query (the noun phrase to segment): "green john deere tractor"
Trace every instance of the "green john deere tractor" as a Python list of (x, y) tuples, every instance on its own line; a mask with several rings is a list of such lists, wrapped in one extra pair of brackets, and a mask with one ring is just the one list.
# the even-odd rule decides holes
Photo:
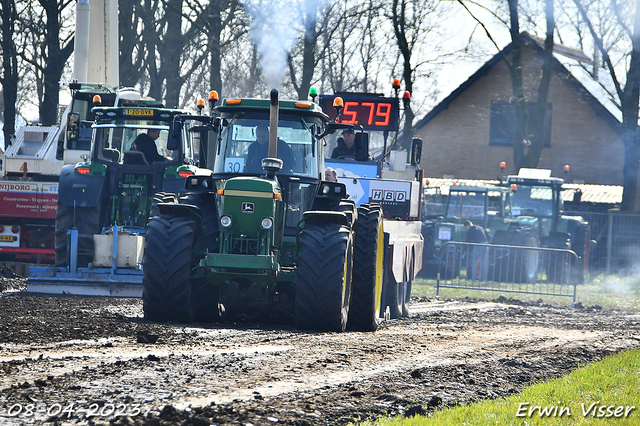
[[(376, 329), (382, 311), (383, 245), (382, 210), (378, 204), (365, 204), (358, 208), (349, 198), (344, 183), (324, 181), (324, 136), (347, 125), (332, 123), (318, 105), (309, 102), (279, 101), (277, 90), (272, 90), (271, 99), (226, 99), (217, 109), (218, 115), (208, 133), (212, 170), (202, 170), (187, 179), (188, 194), (176, 203), (159, 203), (160, 215), (150, 220), (145, 237), (143, 289), (144, 317), (153, 321), (208, 322), (228, 319), (292, 322), (299, 328), (323, 331), (343, 331), (347, 326), (352, 330), (372, 331)], [(357, 143), (367, 142), (367, 133), (358, 133)], [(268, 128), (268, 140), (263, 145), (262, 132)]]
[[(462, 268), (467, 270), (466, 279), (472, 279), (470, 261), (465, 258), (467, 249), (464, 245), (446, 244), (452, 242), (466, 242), (467, 230), (463, 227), (466, 220), (482, 227), (486, 232), (488, 244), (509, 245), (525, 247), (539, 247), (538, 226), (538, 218), (512, 215), (512, 200), (514, 193), (510, 188), (501, 186), (450, 186), (443, 216), (423, 227), (423, 234), (430, 237), (427, 242), (431, 248), (424, 251), (431, 254), (426, 260), (428, 270), (432, 276), (439, 272), (442, 279), (457, 278)], [(505, 248), (490, 248), (487, 279), (498, 281), (535, 282), (539, 265), (538, 251), (534, 250), (519, 250), (517, 256)]]
[(589, 256), (589, 250), (591, 242), (589, 222), (580, 216), (568, 216), (563, 214), (563, 202), (561, 194), (564, 179), (551, 177), (551, 171), (543, 169), (532, 169), (522, 168), (517, 176), (511, 175), (507, 177), (506, 184), (510, 186), (516, 185), (516, 190), (512, 199), (512, 215), (523, 220), (529, 218), (536, 223), (536, 229), (541, 247), (570, 250), (576, 254), (570, 257), (561, 253), (551, 252), (544, 257), (542, 266), (546, 273), (549, 281), (560, 283), (584, 283), (587, 279)]
[[(122, 231), (134, 235), (144, 233), (148, 219), (157, 213), (157, 203), (174, 200), (177, 195), (185, 191), (185, 177), (195, 173), (193, 132), (184, 123), (185, 112), (158, 107), (158, 102), (139, 101), (134, 105), (119, 107), (97, 107), (92, 110), (94, 115), (91, 155), (87, 155), (83, 162), (65, 166), (61, 171), (55, 230), (55, 246), (56, 266), (67, 267), (76, 261), (78, 267), (97, 266), (94, 235), (105, 234), (107, 230), (115, 225)], [(149, 158), (134, 142), (147, 133), (157, 135), (155, 142), (158, 152)], [(76, 256), (71, 260), (70, 240), (67, 234), (70, 229), (77, 230), (78, 235)], [(128, 266), (139, 268), (141, 259), (136, 260), (136, 253), (122, 253), (132, 259)]]

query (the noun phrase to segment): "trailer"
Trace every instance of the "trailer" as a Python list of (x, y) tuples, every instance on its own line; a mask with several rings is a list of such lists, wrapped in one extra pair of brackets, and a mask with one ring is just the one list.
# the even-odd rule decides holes
[(76, 25), (73, 72), (75, 80), (63, 84), (70, 92), (71, 99), (67, 106), (61, 107), (57, 125), (45, 126), (29, 124), (18, 128), (14, 137), (10, 139), (1, 159), (0, 180), (0, 261), (17, 261), (48, 264), (55, 262), (55, 215), (60, 175), (63, 166), (75, 164), (82, 161), (89, 156), (93, 120), (92, 108), (96, 106), (96, 95), (101, 99), (100, 106), (114, 106), (131, 104), (141, 100), (150, 101), (131, 88), (118, 88), (117, 2), (112, 0), (79, 0), (76, 6)]
[[(383, 224), (385, 240), (385, 272), (383, 288), (383, 306), (388, 307), (387, 317), (395, 318), (408, 315), (408, 308), (413, 280), (422, 268), (423, 250), (424, 241), (421, 232), (422, 224), (420, 220), (423, 189), (423, 171), (420, 166), (422, 143), (421, 139), (413, 139), (410, 152), (398, 150), (392, 150), (384, 153), (380, 161), (370, 159), (368, 142), (364, 144), (356, 143), (355, 158), (325, 158), (325, 165), (336, 170), (339, 182), (344, 183), (350, 196), (357, 206), (370, 203), (379, 203), (383, 211)], [(333, 95), (319, 95), (319, 102), (327, 111), (331, 111), (330, 118), (336, 122), (351, 125), (358, 129), (373, 131), (397, 132), (399, 120), (399, 98), (387, 97), (378, 94), (341, 92)], [(335, 102), (336, 98), (343, 100), (343, 108), (336, 115), (329, 106)]]

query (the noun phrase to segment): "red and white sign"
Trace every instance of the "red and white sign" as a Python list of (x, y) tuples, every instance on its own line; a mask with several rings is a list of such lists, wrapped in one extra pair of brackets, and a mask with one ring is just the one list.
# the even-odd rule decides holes
[(0, 182), (0, 217), (10, 217), (43, 218), (55, 219), (58, 196), (58, 182)]

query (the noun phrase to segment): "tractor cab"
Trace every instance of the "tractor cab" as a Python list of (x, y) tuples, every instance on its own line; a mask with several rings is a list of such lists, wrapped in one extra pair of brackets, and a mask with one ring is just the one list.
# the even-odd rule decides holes
[[(280, 100), (278, 110), (276, 152), (275, 157), (282, 161), (282, 167), (274, 174), (286, 209), (285, 214), (284, 235), (296, 236), (296, 226), (303, 217), (303, 213), (311, 209), (316, 201), (320, 183), (324, 173), (324, 144), (320, 143), (328, 118), (317, 105), (310, 102)], [(270, 157), (270, 99), (225, 99), (216, 110), (221, 114), (218, 131), (218, 141), (212, 171), (218, 187), (221, 190), (230, 179), (241, 179), (247, 185), (260, 185), (251, 180), (268, 178), (267, 171), (263, 166), (263, 160)]]

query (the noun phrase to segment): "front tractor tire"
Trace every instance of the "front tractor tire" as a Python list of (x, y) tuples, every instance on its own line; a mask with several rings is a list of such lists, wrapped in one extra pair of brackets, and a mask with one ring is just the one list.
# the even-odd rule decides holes
[(350, 304), (353, 248), (351, 232), (348, 227), (332, 223), (305, 223), (305, 227), (301, 231), (298, 261), (295, 303), (295, 324), (298, 329), (343, 332), (346, 328)]
[(94, 245), (93, 234), (99, 234), (101, 230), (100, 221), (100, 211), (99, 207), (78, 207), (68, 206), (58, 202), (57, 206), (55, 228), (55, 262), (56, 266), (61, 267), (69, 266), (68, 258), (67, 254), (69, 249), (67, 231), (75, 227), (78, 231), (78, 252), (77, 265), (80, 267), (85, 267), (94, 260)]
[(151, 219), (147, 226), (145, 237), (145, 242), (143, 266), (143, 302), (144, 318), (152, 321), (190, 323), (193, 319), (193, 311), (191, 303), (191, 279), (192, 253), (196, 227), (193, 219), (184, 217), (176, 217), (161, 215)]
[(349, 330), (364, 331), (375, 331), (378, 327), (378, 320), (381, 303), (381, 298), (383, 278), (383, 255), (384, 249), (383, 245), (384, 239), (382, 223), (382, 208), (377, 205), (362, 204), (358, 209), (358, 219), (356, 223), (353, 267), (352, 298), (349, 313), (348, 326)]

